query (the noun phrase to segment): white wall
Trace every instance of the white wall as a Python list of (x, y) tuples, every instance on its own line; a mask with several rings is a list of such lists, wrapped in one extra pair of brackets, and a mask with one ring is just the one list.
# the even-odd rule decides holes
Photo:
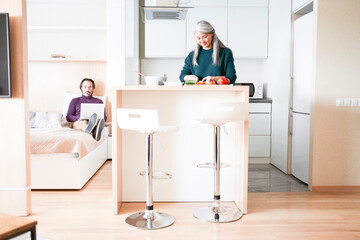
[[(164, 74), (168, 75), (167, 76), (167, 81), (170, 82), (175, 82), (179, 81), (179, 75), (184, 63), (184, 59), (141, 59), (140, 64), (141, 68), (141, 72), (146, 75), (153, 76), (161, 76)], [(144, 85), (145, 84), (144, 79), (145, 78), (141, 77), (141, 81)], [(133, 76), (136, 77), (138, 76)]]
[(125, 1), (113, 0), (106, 0), (107, 20), (107, 66), (108, 86), (125, 85), (125, 46), (125, 33), (126, 29), (125, 24)]
[(125, 40), (126, 48), (125, 47), (126, 54), (126, 63), (125, 61), (126, 67), (125, 71), (126, 77), (126, 85), (139, 85), (139, 75), (136, 74), (135, 71), (140, 71), (139, 66), (140, 62), (139, 55), (139, 10), (138, 12), (139, 6), (139, 2), (131, 0), (126, 0), (125, 5), (125, 18), (126, 26), (125, 24), (126, 32)]
[(81, 93), (79, 86), (81, 80), (86, 77), (91, 78), (95, 81), (96, 85), (95, 94), (100, 96), (109, 94), (106, 90), (106, 62), (99, 63), (79, 62), (29, 62), (29, 111), (41, 111), (62, 113), (63, 103), (63, 92), (67, 91), (75, 93)]
[(313, 116), (313, 124), (312, 137), (313, 141), (312, 152), (313, 167), (312, 178), (312, 186), (360, 185), (360, 147), (360, 108), (340, 108), (335, 106), (336, 97), (360, 97), (360, 0), (319, 0), (315, 2), (315, 9), (317, 6), (317, 39), (314, 106), (312, 114)]
[(288, 131), (289, 111), (290, 89), (290, 59), (291, 27), (291, 1), (285, 0), (271, 0), (269, 3), (269, 50), (268, 59), (263, 63), (262, 79), (267, 82), (268, 90), (267, 94), (272, 100), (272, 127), (271, 150), (271, 163), (286, 173), (288, 165)]

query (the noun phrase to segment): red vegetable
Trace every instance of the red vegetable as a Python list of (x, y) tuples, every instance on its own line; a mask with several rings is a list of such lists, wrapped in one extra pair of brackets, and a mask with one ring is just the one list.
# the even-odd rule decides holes
[(221, 85), (225, 85), (230, 83), (230, 80), (225, 77), (222, 77), (217, 80), (217, 84)]

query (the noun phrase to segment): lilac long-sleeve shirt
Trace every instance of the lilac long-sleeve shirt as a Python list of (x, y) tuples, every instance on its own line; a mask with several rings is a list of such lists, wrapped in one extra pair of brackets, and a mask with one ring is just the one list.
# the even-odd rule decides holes
[[(103, 103), (103, 101), (101, 99), (95, 98), (91, 96), (89, 97), (82, 95), (82, 96), (77, 98), (73, 98), (69, 105), (69, 106), (66, 118), (68, 122), (73, 122), (78, 121), (80, 117), (81, 105), (83, 103)], [(104, 116), (105, 122), (107, 118), (106, 116), (105, 109), (104, 112)]]

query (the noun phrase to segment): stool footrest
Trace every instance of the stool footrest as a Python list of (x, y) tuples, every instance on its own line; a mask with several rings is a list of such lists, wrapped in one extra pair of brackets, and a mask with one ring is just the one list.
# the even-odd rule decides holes
[[(156, 179), (171, 179), (172, 177), (172, 175), (168, 173), (164, 172), (154, 171), (153, 173), (153, 177), (151, 178)], [(146, 171), (143, 171), (138, 174), (141, 176), (146, 176)]]
[[(198, 164), (197, 167), (200, 168), (210, 168), (214, 169), (215, 167), (214, 163), (201, 163), (203, 164)], [(220, 168), (223, 168), (230, 167), (230, 164), (226, 163), (221, 163), (220, 166)]]

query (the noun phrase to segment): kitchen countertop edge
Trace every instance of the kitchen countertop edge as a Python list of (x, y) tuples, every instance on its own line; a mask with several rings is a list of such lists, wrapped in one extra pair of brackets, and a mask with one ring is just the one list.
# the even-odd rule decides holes
[(156, 86), (134, 85), (126, 85), (124, 86), (113, 86), (112, 89), (115, 90), (121, 90), (148, 91), (171, 91), (175, 90), (179, 91), (197, 91), (201, 90), (210, 91), (242, 91), (246, 90), (249, 86), (243, 86), (221, 85), (196, 85), (174, 86), (162, 86), (158, 85)]
[(272, 103), (272, 99), (268, 98), (258, 99), (253, 99), (249, 98), (249, 103)]

